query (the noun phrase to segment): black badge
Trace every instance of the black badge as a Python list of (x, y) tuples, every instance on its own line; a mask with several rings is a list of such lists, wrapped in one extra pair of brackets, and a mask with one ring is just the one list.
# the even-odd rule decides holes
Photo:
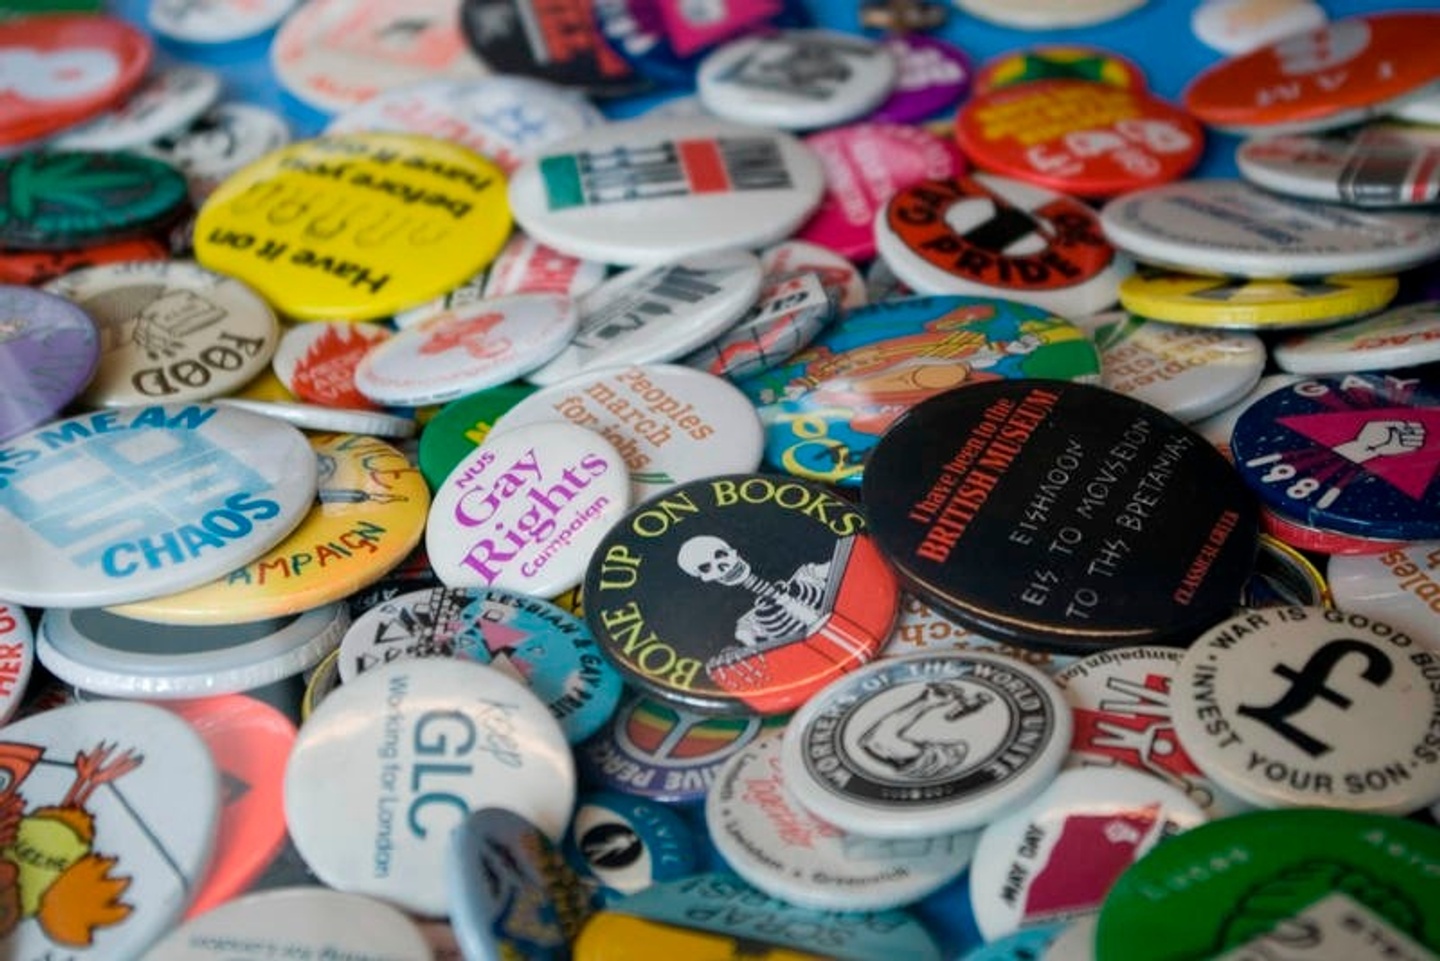
[(599, 97), (622, 96), (643, 92), (651, 85), (608, 45), (596, 24), (592, 0), (462, 0), (461, 25), (465, 38), (476, 55), (495, 72), (533, 77), (565, 86), (582, 88), (588, 94)]
[(969, 385), (921, 403), (889, 430), (872, 453), (861, 490), (874, 537), (911, 589), (965, 625), (999, 639), (1082, 654), (1104, 647), (1150, 643), (1184, 644), (1233, 611), (1256, 551), (1258, 512), (1253, 496), (1223, 457), (1179, 421), (1144, 403), (1104, 389), (1062, 381), (1017, 380)]

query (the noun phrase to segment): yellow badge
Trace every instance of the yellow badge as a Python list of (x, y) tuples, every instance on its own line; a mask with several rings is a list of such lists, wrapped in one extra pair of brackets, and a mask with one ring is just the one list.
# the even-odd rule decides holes
[(319, 464), (317, 503), (297, 528), (284, 541), (263, 556), (217, 580), (180, 593), (111, 608), (115, 614), (160, 623), (210, 625), (245, 622), (291, 615), (342, 599), (380, 579), (406, 559), (422, 538), (429, 507), (429, 492), (421, 474), (399, 450), (376, 438), (351, 433), (311, 437)]
[(741, 939), (734, 936), (672, 925), (638, 917), (607, 911), (593, 915), (582, 929), (573, 947), (574, 961), (662, 961), (679, 958), (724, 960), (748, 958), (766, 961), (822, 961), (825, 955), (812, 954), (778, 946), (749, 945), (742, 954), (737, 944)]
[(1398, 292), (1398, 280), (1390, 276), (1332, 276), (1311, 280), (1269, 280), (1199, 276), (1173, 272), (1156, 271), (1137, 273), (1123, 280), (1118, 290), (1121, 304), (1128, 311), (1143, 318), (1190, 325), (1236, 329), (1261, 329), (1326, 325), (1368, 314), (1386, 306)]
[(491, 161), (456, 144), (414, 135), (366, 133), (307, 140), (273, 152), (228, 179), (202, 206), (195, 230), (195, 255), (205, 267), (244, 280), (286, 314), (297, 319), (365, 320), (386, 317), (452, 290), (488, 265), (508, 238), (512, 224), (503, 171)]

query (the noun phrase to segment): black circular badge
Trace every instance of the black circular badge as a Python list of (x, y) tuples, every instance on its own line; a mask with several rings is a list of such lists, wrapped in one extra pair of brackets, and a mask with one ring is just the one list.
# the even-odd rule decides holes
[(633, 684), (691, 710), (730, 714), (777, 714), (791, 711), (832, 680), (871, 661), (886, 642), (898, 611), (898, 584), (855, 507), (822, 486), (779, 476), (743, 474), (708, 478), (682, 485), (642, 503), (612, 528), (592, 556), (584, 588), (585, 614), (601, 647)]
[(1258, 511), (1252, 494), (1216, 449), (1175, 419), (1144, 403), (1101, 388), (1061, 381), (1017, 380), (969, 385), (919, 404), (887, 432), (873, 451), (861, 488), (873, 535), (909, 588), (968, 627), (1001, 639), (1082, 654), (1107, 646), (1187, 642), (1233, 611), (1256, 552)]
[(636, 74), (630, 64), (611, 48), (595, 21), (594, 0), (463, 0), (460, 8), (461, 30), (474, 53), (495, 72), (534, 77), (564, 86), (580, 88), (589, 95), (599, 97), (624, 96), (645, 91), (651, 86), (648, 80)]

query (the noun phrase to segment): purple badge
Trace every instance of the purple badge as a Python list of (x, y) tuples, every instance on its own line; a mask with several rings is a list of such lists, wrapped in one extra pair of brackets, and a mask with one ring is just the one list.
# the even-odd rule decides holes
[(956, 105), (969, 90), (973, 73), (971, 62), (965, 53), (950, 43), (928, 35), (911, 34), (887, 38), (886, 43), (900, 66), (898, 83), (890, 96), (868, 119), (873, 122), (908, 124), (928, 119), (940, 112)]
[(97, 367), (100, 354), (99, 336), (94, 322), (83, 310), (64, 298), (22, 286), (0, 285), (0, 441), (11, 439), (53, 418), (87, 386)]

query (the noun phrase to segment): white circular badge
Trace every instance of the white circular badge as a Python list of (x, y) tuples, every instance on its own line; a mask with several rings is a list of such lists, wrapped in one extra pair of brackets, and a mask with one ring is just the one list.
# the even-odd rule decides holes
[(1112, 200), (1101, 210), (1101, 224), (1110, 241), (1142, 261), (1187, 272), (1259, 278), (1280, 278), (1348, 273), (1381, 274), (1413, 267), (1440, 256), (1440, 215), (1405, 211), (1364, 211), (1337, 205), (1280, 197), (1238, 180), (1193, 180), (1137, 191)]
[(316, 886), (265, 890), (236, 898), (184, 923), (146, 954), (146, 961), (261, 961), (288, 959), (303, 961), (433, 961), (432, 950), (414, 921), (397, 909), (368, 897), (333, 891)]
[(214, 845), (221, 807), (220, 778), (207, 746), (185, 721), (160, 707), (119, 701), (82, 704), (45, 711), (0, 729), (5, 800), (10, 811), (0, 849), (0, 868), (12, 878), (7, 885), (14, 899), (3, 940), (9, 961), (134, 961), (179, 920), (201, 881)]
[(1092, 335), (1101, 356), (1103, 386), (1147, 403), (1188, 424), (1215, 414), (1244, 397), (1259, 381), (1267, 360), (1265, 346), (1258, 336), (1247, 332), (1196, 328), (1147, 320), (1131, 315), (1099, 327)]
[(970, 868), (970, 896), (976, 924), (986, 941), (995, 940), (1026, 926), (1048, 923), (1098, 911), (1110, 888), (1124, 870), (1158, 844), (1207, 820), (1201, 809), (1180, 790), (1148, 774), (1125, 767), (1104, 768), (1087, 767), (1062, 771), (1042, 794), (1021, 809), (1010, 812), (981, 831)]
[(119, 106), (95, 120), (68, 131), (47, 144), (47, 148), (66, 150), (103, 151), (141, 148), (165, 134), (188, 125), (213, 105), (221, 94), (221, 78), (215, 72), (198, 67), (180, 66), (153, 74)]
[(451, 141), (492, 159), (508, 174), (544, 147), (604, 122), (604, 115), (579, 93), (535, 78), (499, 75), (461, 80), (431, 80), (384, 91), (356, 105), (334, 118), (326, 128), (326, 134), (377, 132), (417, 134)]
[(268, 153), (289, 143), (290, 133), (287, 122), (277, 113), (255, 105), (238, 102), (222, 102), (185, 127), (167, 132), (145, 148), (144, 152), (157, 156), (181, 170), (189, 180), (192, 198), (198, 199), (207, 196), (227, 177)]
[(1143, 6), (1147, 0), (953, 0), (956, 6), (970, 14), (1002, 26), (1027, 30), (1045, 30), (1089, 26), (1115, 19)]
[(629, 505), (629, 481), (622, 456), (611, 444), (595, 432), (564, 422), (543, 424), (491, 437), (458, 463), (435, 492), (426, 528), (426, 550), (435, 575), (448, 587), (497, 587), (549, 599), (577, 585), (583, 577), (592, 551)]
[(758, 257), (742, 250), (729, 250), (695, 255), (656, 266), (635, 267), (612, 278), (578, 300), (579, 328), (573, 338), (551, 361), (526, 375), (531, 382), (545, 387), (603, 366), (654, 363), (675, 359), (712, 340), (740, 320), (759, 298), (763, 277)]
[(804, 704), (786, 727), (782, 754), (788, 786), (803, 808), (840, 828), (873, 837), (916, 838), (979, 827), (1039, 793), (1060, 769), (1071, 740), (1071, 713), (1056, 685), (1035, 668), (1001, 656), (974, 652), (948, 652), (880, 660), (834, 681)]
[(284, 331), (271, 362), (273, 373), (296, 398), (312, 403), (339, 408), (369, 408), (374, 405), (355, 387), (355, 370), (370, 351), (393, 335), (389, 328), (377, 323), (341, 321), (312, 321), (294, 325)]
[(73, 301), (94, 319), (99, 330), (102, 350), (99, 368), (80, 399), (85, 405), (114, 407), (150, 403), (179, 403), (211, 399), (239, 388), (267, 369), (279, 341), (278, 320), (269, 305), (245, 283), (185, 261), (137, 261), (95, 266), (72, 272), (45, 284), (45, 290)]
[(1308, 806), (1408, 815), (1440, 796), (1440, 752), (1434, 748), (1435, 731), (1440, 728), (1439, 653), (1394, 626), (1358, 613), (1318, 608), (1288, 607), (1248, 611), (1207, 631), (1188, 649), (1177, 673), (1172, 701), (1175, 729), (1184, 748), (1208, 777), (1244, 800), (1263, 807)]
[(301, 728), (285, 774), (285, 810), (291, 837), (305, 862), (327, 886), (377, 897), (424, 916), (444, 916), (449, 910), (444, 868), (452, 831), (479, 807), (504, 807), (524, 816), (558, 843), (570, 818), (575, 796), (575, 766), (563, 733), (544, 705), (521, 683), (490, 667), (470, 662), (419, 659), (398, 661), (363, 674), (327, 695)]
[(35, 638), (28, 616), (20, 606), (0, 601), (0, 724), (6, 723), (16, 711), (25, 695), (35, 660)]
[(798, 804), (788, 790), (781, 758), (781, 734), (777, 731), (754, 741), (726, 761), (706, 796), (705, 821), (711, 841), (732, 870), (758, 889), (797, 906), (821, 911), (876, 911), (905, 906), (940, 888), (967, 867), (977, 837), (972, 831), (905, 840), (869, 838), (842, 830), (812, 815)]
[(84, 691), (112, 698), (182, 699), (237, 693), (263, 687), (311, 669), (338, 645), (350, 621), (344, 604), (329, 604), (295, 616), (220, 626), (159, 624), (123, 616), (98, 608), (48, 609), (41, 622), (37, 652), (41, 663), (56, 677)]
[(1284, 370), (1297, 374), (1316, 375), (1369, 371), (1381, 371), (1429, 363), (1440, 359), (1440, 301), (1433, 300), (1390, 309), (1365, 319), (1287, 338), (1273, 346), (1275, 363)]
[(561, 294), (517, 294), (508, 297), (485, 299), (407, 327), (366, 353), (355, 370), (355, 387), (375, 404), (400, 406), (438, 405), (501, 384), (540, 368), (570, 343), (579, 325), (579, 316), (571, 299)]
[(582, 374), (528, 396), (499, 417), (490, 430), (494, 434), (554, 421), (567, 421), (600, 434), (622, 455), (630, 478), (632, 504), (701, 477), (751, 472), (760, 464), (765, 440), (758, 414), (746, 396), (726, 380), (679, 365), (657, 365), (610, 367)]
[(658, 119), (611, 123), (549, 146), (514, 172), (509, 185), (510, 206), (519, 225), (537, 240), (576, 257), (615, 264), (652, 264), (725, 248), (756, 248), (780, 241), (795, 231), (820, 202), (825, 179), (819, 162), (796, 138), (783, 133), (712, 119)]
[(119, 604), (169, 594), (212, 580), (244, 565), (281, 541), (311, 511), (317, 485), (317, 466), (313, 448), (295, 427), (247, 412), (209, 405), (126, 407), (80, 415), (27, 433), (8, 443), (0, 457), (0, 565), (0, 597), (31, 606), (80, 607)]
[(1338, 608), (1384, 620), (1408, 634), (1425, 647), (1440, 651), (1440, 540), (1415, 543), (1376, 554), (1343, 556), (1338, 554), (1329, 558), (1326, 578)]
[(252, 37), (276, 27), (297, 4), (299, 0), (185, 0), (150, 0), (148, 11), (149, 26), (158, 34), (180, 43), (211, 44), (226, 44)]
[(696, 76), (698, 97), (706, 109), (717, 116), (737, 122), (793, 130), (805, 130), (831, 126), (867, 115), (886, 100), (898, 81), (898, 64), (891, 50), (883, 44), (861, 36), (825, 30), (811, 29), (752, 34), (723, 44), (705, 57)]
[(1328, 17), (1324, 9), (1313, 0), (1203, 0), (1191, 13), (1191, 28), (1196, 38), (1212, 49), (1229, 57), (1239, 56), (1299, 33), (1318, 30), (1328, 24)]

